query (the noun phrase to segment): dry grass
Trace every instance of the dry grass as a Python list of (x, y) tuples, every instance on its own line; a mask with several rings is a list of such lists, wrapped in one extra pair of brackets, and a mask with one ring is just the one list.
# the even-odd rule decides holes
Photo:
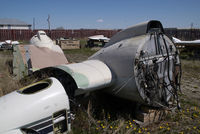
[(13, 56), (12, 51), (0, 51), (0, 96), (6, 95), (7, 94), (15, 90), (17, 90), (32, 83), (34, 83), (38, 81), (47, 77), (48, 76), (43, 75), (42, 78), (29, 77), (29, 76), (24, 78), (23, 80), (19, 80), (15, 79), (15, 78), (12, 74), (12, 69), (13, 71), (12, 64)]
[(4, 95), (13, 91), (14, 90), (19, 89), (17, 88), (21, 87), (20, 83), (16, 80), (14, 80), (12, 76), (11, 77), (10, 73), (12, 70), (11, 65), (10, 67), (10, 63), (12, 63), (12, 52), (8, 51), (1, 51), (0, 54), (0, 96)]

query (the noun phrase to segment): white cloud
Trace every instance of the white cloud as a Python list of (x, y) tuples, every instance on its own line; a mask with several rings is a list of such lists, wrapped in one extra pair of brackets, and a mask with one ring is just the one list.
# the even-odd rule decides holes
[(105, 21), (103, 19), (99, 19), (95, 21), (99, 23), (101, 23)]

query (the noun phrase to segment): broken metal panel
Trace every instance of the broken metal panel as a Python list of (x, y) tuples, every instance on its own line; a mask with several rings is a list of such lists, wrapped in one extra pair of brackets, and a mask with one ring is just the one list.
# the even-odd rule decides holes
[(17, 80), (18, 79), (22, 78), (26, 75), (28, 75), (28, 71), (27, 64), (25, 56), (22, 56), (26, 53), (24, 48), (20, 45), (16, 46), (14, 46), (13, 55), (13, 74)]
[(68, 62), (64, 54), (65, 53), (60, 53), (52, 50), (48, 48), (42, 47), (41, 48), (34, 45), (18, 45), (14, 47), (14, 51), (13, 53), (14, 57), (13, 64), (13, 72), (17, 79), (20, 79), (24, 77), (25, 75), (30, 74), (35, 71), (46, 67), (54, 66), (62, 64), (67, 64)]
[(34, 45), (30, 45), (29, 47), (31, 60), (32, 64), (32, 70), (35, 71), (39, 69), (51, 66), (54, 66), (62, 64), (67, 64), (68, 62), (64, 54), (65, 53), (60, 53), (52, 51), (50, 49), (42, 47), (43, 48), (35, 47)]

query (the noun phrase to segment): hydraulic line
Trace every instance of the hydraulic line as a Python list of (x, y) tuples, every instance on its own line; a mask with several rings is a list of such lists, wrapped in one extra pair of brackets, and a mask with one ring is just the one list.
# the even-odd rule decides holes
[[(151, 33), (150, 37), (150, 41), (153, 35), (155, 46), (156, 56), (153, 56), (149, 57), (149, 55), (147, 51), (141, 51), (140, 54), (141, 60), (139, 61), (143, 64), (138, 65), (138, 69), (140, 70), (140, 74), (137, 74), (137, 76), (141, 75), (142, 79), (141, 83), (143, 88), (144, 88), (144, 92), (146, 96), (149, 100), (148, 103), (153, 104), (161, 106), (164, 108), (168, 107), (169, 109), (171, 105), (169, 105), (168, 100), (168, 95), (173, 96), (173, 98), (172, 99), (176, 101), (177, 107), (179, 109), (180, 109), (179, 100), (177, 92), (178, 90), (178, 86), (181, 87), (178, 84), (181, 77), (180, 75), (175, 75), (180, 78), (175, 78), (175, 82), (172, 78), (173, 74), (177, 72), (173, 71), (173, 70), (177, 69), (170, 70), (172, 65), (174, 65), (174, 67), (177, 67), (177, 65), (180, 65), (178, 60), (177, 53), (174, 54), (170, 53), (170, 51), (164, 38), (162, 33), (153, 32), (155, 33)], [(161, 43), (160, 40), (163, 40), (164, 47)], [(163, 49), (165, 46), (166, 52), (164, 55), (164, 49)], [(172, 56), (172, 59), (175, 55), (175, 60), (171, 59)], [(162, 76), (162, 78), (160, 78), (160, 73)], [(146, 57), (146, 59), (144, 55), (148, 56)], [(176, 73), (179, 74), (180, 72)], [(171, 73), (172, 70), (172, 75)]]
[(158, 53), (158, 49), (156, 39), (156, 34), (154, 32), (154, 39), (156, 52), (156, 56)]
[(168, 63), (168, 68), (167, 72), (168, 76), (168, 79), (174, 91), (174, 95), (173, 95), (177, 102), (177, 108), (180, 109), (179, 98), (178, 97), (177, 90), (174, 86), (173, 82), (170, 77), (169, 70), (170, 66), (170, 62), (169, 53), (166, 42), (163, 36), (163, 35), (162, 33), (162, 37), (166, 50), (168, 61), (167, 59)]
[(156, 35), (157, 39), (157, 43), (159, 51), (159, 53), (160, 51), (163, 57), (163, 52), (160, 44), (159, 39), (161, 33), (157, 34)]

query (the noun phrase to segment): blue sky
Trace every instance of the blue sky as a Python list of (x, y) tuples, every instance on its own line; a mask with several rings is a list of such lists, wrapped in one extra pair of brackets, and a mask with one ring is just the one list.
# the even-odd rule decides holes
[(164, 27), (168, 27), (189, 28), (192, 22), (194, 28), (200, 28), (200, 0), (97, 0), (34, 0), (0, 0), (0, 18), (14, 18), (19, 19), (31, 24), (33, 23), (33, 18), (35, 18), (35, 24), (36, 28), (47, 28), (47, 18), (50, 13), (51, 28), (56, 28), (61, 26), (67, 29), (74, 28), (72, 29), (87, 28), (110, 29), (116, 28), (125, 28), (132, 25), (145, 21), (152, 19), (160, 20), (163, 23)]

